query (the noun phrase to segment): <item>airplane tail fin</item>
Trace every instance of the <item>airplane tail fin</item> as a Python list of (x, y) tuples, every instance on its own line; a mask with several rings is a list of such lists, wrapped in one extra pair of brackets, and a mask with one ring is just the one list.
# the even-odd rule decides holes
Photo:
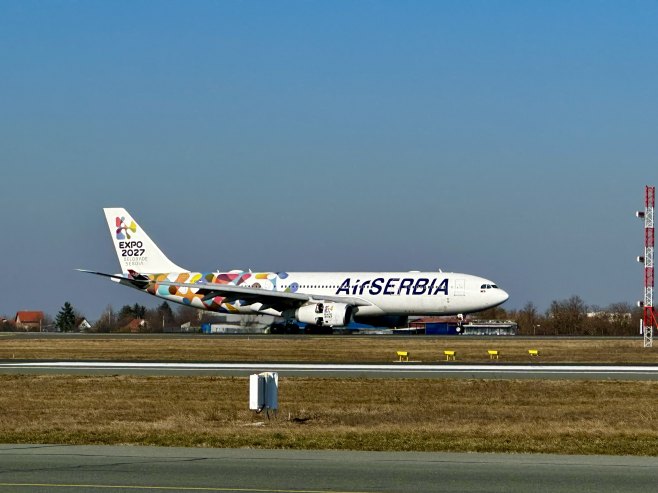
[(171, 262), (124, 208), (105, 208), (104, 210), (107, 222), (123, 274), (132, 270), (144, 273), (188, 272), (182, 268)]

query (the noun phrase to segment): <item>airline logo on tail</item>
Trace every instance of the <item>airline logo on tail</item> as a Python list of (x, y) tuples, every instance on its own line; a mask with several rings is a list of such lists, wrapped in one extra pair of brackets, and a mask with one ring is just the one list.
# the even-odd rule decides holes
[(137, 226), (135, 222), (131, 220), (130, 225), (126, 224), (126, 221), (125, 217), (116, 217), (116, 239), (118, 240), (131, 239), (130, 232), (134, 234), (137, 230)]
[[(118, 248), (121, 256), (124, 260), (126, 266), (137, 267), (141, 267), (147, 259), (143, 257), (146, 251), (142, 241), (137, 241), (133, 238), (137, 232), (137, 225), (134, 220), (128, 221), (125, 216), (116, 216), (115, 220), (116, 230), (116, 238), (118, 240)], [(123, 241), (125, 240), (133, 240), (131, 241)]]

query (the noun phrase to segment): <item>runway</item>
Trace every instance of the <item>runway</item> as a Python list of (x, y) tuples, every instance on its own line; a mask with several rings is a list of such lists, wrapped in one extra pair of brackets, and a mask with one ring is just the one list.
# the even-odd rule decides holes
[(149, 492), (185, 492), (196, 491), (234, 493), (405, 493), (482, 491), (493, 492), (548, 492), (595, 491), (599, 493), (652, 491), (658, 483), (658, 458), (640, 457), (586, 456), (388, 452), (312, 451), (233, 449), (209, 449), (103, 446), (9, 445), (0, 445), (0, 491), (32, 493), (51, 491), (66, 493), (86, 491)]
[(186, 375), (243, 376), (264, 371), (276, 371), (282, 376), (296, 376), (330, 378), (449, 378), (472, 379), (557, 379), (616, 380), (658, 380), (658, 365), (547, 365), (533, 364), (529, 365), (497, 364), (477, 365), (446, 363), (436, 364), (397, 363), (393, 364), (333, 364), (311, 363), (210, 363), (164, 362), (52, 361), (5, 361), (0, 362), (0, 374), (52, 374), (117, 375)]

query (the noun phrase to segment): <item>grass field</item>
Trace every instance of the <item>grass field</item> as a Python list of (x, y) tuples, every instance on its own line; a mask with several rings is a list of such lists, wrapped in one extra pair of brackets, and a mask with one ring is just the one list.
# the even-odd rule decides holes
[(280, 381), (280, 410), (276, 420), (248, 411), (248, 380), (244, 378), (188, 377), (156, 377), (0, 376), (0, 443), (143, 444), (171, 446), (248, 447), (276, 448), (560, 453), (575, 454), (658, 455), (658, 382), (507, 381), (459, 380), (409, 380), (285, 378)]
[[(279, 418), (271, 420), (248, 411), (247, 378), (192, 377), (68, 376), (0, 375), (0, 443), (149, 444), (168, 446), (249, 447), (275, 448), (503, 452), (658, 455), (658, 382), (368, 379), (281, 378)], [(498, 364), (488, 360), (487, 349), (501, 350), (501, 362), (529, 362), (528, 349), (539, 349), (541, 363), (627, 363), (658, 364), (658, 348), (644, 349), (640, 340), (616, 339), (571, 339), (376, 337), (101, 337), (40, 337), (0, 334), (0, 359), (21, 359), (243, 361), (391, 362), (397, 350), (409, 350), (412, 361), (440, 362), (445, 349), (457, 350), (457, 361)]]
[(488, 338), (448, 337), (324, 337), (320, 336), (292, 337), (241, 337), (219, 336), (195, 337), (135, 337), (127, 336), (118, 338), (97, 336), (28, 338), (21, 336), (3, 334), (0, 338), (0, 359), (148, 360), (171, 361), (215, 361), (220, 362), (237, 361), (362, 362), (391, 362), (399, 349), (409, 351), (413, 361), (436, 362), (443, 360), (443, 350), (457, 350), (457, 361), (477, 363), (488, 362), (487, 349), (498, 349), (501, 353), (500, 362), (529, 362), (528, 349), (538, 349), (540, 353), (539, 361), (549, 363), (633, 363), (658, 364), (658, 347), (644, 349), (640, 339), (568, 339), (496, 337)]

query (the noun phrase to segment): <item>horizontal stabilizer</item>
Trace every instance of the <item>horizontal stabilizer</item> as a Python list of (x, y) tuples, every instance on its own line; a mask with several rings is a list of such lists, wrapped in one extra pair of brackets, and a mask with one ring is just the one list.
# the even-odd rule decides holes
[(129, 284), (140, 289), (144, 289), (150, 281), (147, 277), (140, 274), (136, 276), (133, 275), (134, 271), (131, 271), (131, 274), (127, 276), (125, 275), (111, 274), (83, 269), (76, 269), (77, 271), (96, 275), (109, 278), (116, 282), (120, 282)]
[(109, 274), (101, 272), (84, 269), (75, 269), (76, 271), (97, 275), (114, 279), (119, 280), (128, 280), (130, 279), (126, 276), (117, 274)]

